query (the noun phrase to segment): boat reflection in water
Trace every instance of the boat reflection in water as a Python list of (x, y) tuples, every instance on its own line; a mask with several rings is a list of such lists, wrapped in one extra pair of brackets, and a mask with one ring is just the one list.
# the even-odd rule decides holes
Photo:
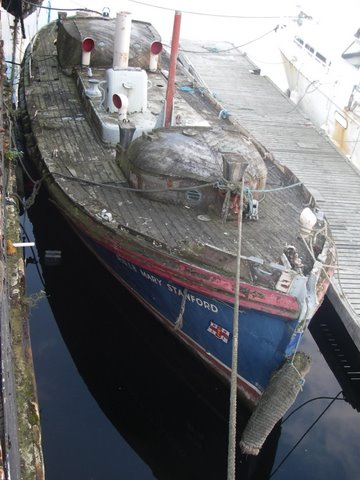
[[(229, 389), (212, 372), (201, 363), (125, 291), (113, 279), (79, 241), (44, 194), (39, 195), (30, 213), (45, 285), (46, 294), (59, 329), (78, 371), (98, 405), (118, 431), (120, 441), (128, 444), (152, 471), (146, 478), (171, 479), (198, 478), (217, 479), (226, 478), (229, 404)], [(37, 376), (41, 409), (46, 468), (50, 478), (61, 478), (59, 470), (59, 450), (66, 456), (60, 462), (72, 462), (72, 449), (76, 448), (76, 462), (82, 465), (81, 478), (103, 478), (106, 470), (106, 479), (135, 478), (127, 465), (128, 445), (123, 450), (123, 458), (115, 455), (112, 466), (101, 457), (89, 459), (90, 445), (98, 441), (106, 450), (108, 441), (110, 451), (113, 447), (114, 438), (99, 433), (96, 438), (86, 430), (92, 426), (82, 424), (80, 433), (74, 423), (71, 431), (53, 427), (48, 411), (54, 411), (57, 423), (62, 415), (65, 420), (71, 414), (61, 405), (50, 407), (49, 402), (58, 400), (55, 394), (49, 399), (49, 384), (65, 381), (55, 378), (42, 378), (42, 368), (36, 352), (45, 350), (41, 343), (52, 343), (50, 338), (40, 338), (45, 335), (37, 325), (35, 308), (32, 321), (35, 364), (40, 367)], [(268, 479), (274, 462), (280, 429), (277, 425), (267, 440), (258, 458), (237, 454), (237, 471), (240, 479)], [(45, 265), (45, 251), (61, 250), (61, 265)], [(239, 437), (249, 415), (248, 411), (239, 404), (237, 424)], [(60, 388), (70, 391), (76, 387), (66, 380)], [(69, 472), (78, 472), (77, 465), (68, 465)], [(83, 407), (79, 404), (72, 407), (81, 411)], [(85, 472), (87, 464), (91, 474)], [(99, 421), (92, 418), (90, 423)], [(127, 478), (126, 469), (130, 470)]]

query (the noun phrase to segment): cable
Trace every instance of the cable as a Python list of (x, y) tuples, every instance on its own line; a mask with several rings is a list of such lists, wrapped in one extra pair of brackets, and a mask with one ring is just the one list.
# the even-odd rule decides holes
[(332, 400), (329, 404), (315, 420), (300, 438), (296, 443), (285, 456), (278, 465), (271, 473), (269, 477), (270, 478), (275, 474), (300, 443), (315, 425), (331, 406), (338, 398), (341, 393), (343, 393), (342, 389), (336, 396), (332, 398)]
[[(33, 257), (35, 261), (34, 264), (39, 276), (39, 278), (44, 288), (45, 288), (45, 281), (40, 270), (39, 265), (39, 261), (35, 252), (34, 247), (30, 246)], [(31, 241), (23, 225), (20, 222), (20, 226), (22, 230), (24, 235), (28, 241), (29, 242)]]
[(196, 189), (209, 187), (214, 186), (214, 182), (210, 182), (205, 184), (199, 185), (173, 188), (159, 189), (146, 189), (148, 190), (134, 188), (130, 187), (126, 187), (121, 185), (107, 184), (101, 183), (86, 179), (63, 174), (59, 172), (50, 172), (46, 174), (41, 180), (46, 176), (53, 175), (70, 180), (91, 185), (96, 186), (121, 190), (133, 192), (152, 193), (158, 193), (174, 191), (186, 191), (192, 188), (196, 188)]
[(25, 166), (24, 161), (23, 163), (22, 155), (20, 155), (17, 157), (20, 163), (23, 170), (30, 181), (34, 184), (36, 183), (36, 179), (35, 181)]
[[(297, 19), (297, 16), (285, 16), (281, 15), (275, 16), (257, 16), (259, 15), (254, 16), (234, 15), (219, 14), (215, 14), (204, 12), (199, 12), (183, 10), (178, 10), (182, 13), (196, 15), (213, 17), (220, 18), (248, 19), (275, 19), (282, 18), (293, 19)], [(176, 8), (166, 7), (161, 6), (144, 2), (137, 0), (129, 0), (130, 2), (146, 6), (160, 9), (170, 11), (176, 11)]]
[(333, 399), (345, 401), (345, 399), (344, 397), (338, 398), (338, 396), (334, 397), (324, 396), (318, 396), (320, 397), (315, 397), (302, 403), (302, 404), (288, 414), (288, 416), (283, 420), (281, 424), (283, 425), (291, 416), (303, 407), (308, 404), (314, 401), (319, 400), (335, 400)]
[(5, 63), (13, 64), (14, 65), (21, 66), (21, 63), (15, 62), (8, 60), (4, 60)]
[[(263, 38), (273, 32), (279, 27), (277, 26), (276, 26), (269, 31), (256, 38), (241, 45), (235, 46), (227, 49), (219, 50), (215, 48), (213, 49), (206, 49), (209, 51), (195, 51), (183, 49), (180, 48), (179, 51), (186, 53), (203, 54), (215, 54), (227, 52), (237, 49), (238, 49), (253, 43)], [(202, 47), (205, 48), (207, 47)]]
[(256, 58), (252, 55), (251, 56), (251, 60), (257, 65), (263, 64), (266, 65), (279, 65), (283, 66), (284, 65), (284, 61), (277, 61), (272, 62), (266, 61)]
[[(315, 92), (319, 87), (321, 85), (318, 80), (313, 80), (306, 88), (303, 95), (301, 97), (292, 109), (286, 112), (287, 114), (291, 113), (298, 108), (300, 104), (305, 97), (307, 95)], [(310, 91), (310, 87), (311, 87), (314, 86), (316, 87), (314, 89)]]
[[(150, 193), (159, 193), (173, 191), (186, 191), (192, 188), (206, 188), (211, 186), (219, 188), (225, 190), (232, 190), (231, 185), (228, 181), (225, 185), (220, 184), (219, 181), (215, 182), (211, 182), (200, 185), (196, 185), (172, 188), (156, 189), (147, 189), (147, 190), (136, 188), (115, 184), (106, 184), (64, 174), (55, 171), (53, 172), (47, 172), (41, 180), (46, 176), (51, 175), (58, 176), (69, 180), (96, 186), (121, 190), (133, 192)], [(260, 190), (256, 189), (250, 191), (254, 192), (259, 192), (270, 193), (279, 191), (284, 190), (302, 185), (302, 182), (297, 182), (297, 183), (290, 185), (285, 186), (272, 189)]]
[(104, 15), (100, 12), (93, 10), (85, 8), (59, 8), (49, 7), (41, 5), (38, 5), (28, 1), (29, 0), (23, 0), (26, 4), (39, 8), (56, 11), (83, 11), (93, 13), (95, 13), (101, 16), (103, 16)]
[(303, 182), (298, 182), (290, 185), (289, 185), (278, 187), (271, 189), (248, 189), (252, 191), (250, 192), (263, 193), (270, 193), (284, 190), (292, 188), (303, 185)]

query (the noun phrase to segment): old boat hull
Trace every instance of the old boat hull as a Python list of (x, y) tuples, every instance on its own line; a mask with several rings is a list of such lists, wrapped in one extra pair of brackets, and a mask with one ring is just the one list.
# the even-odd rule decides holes
[[(77, 234), (113, 275), (186, 345), (225, 379), (230, 378), (236, 276), (235, 269), (239, 211), (243, 218), (239, 326), (238, 387), (244, 398), (254, 407), (268, 385), (270, 377), (297, 348), (301, 336), (324, 296), (330, 279), (322, 267), (323, 263), (332, 264), (333, 253), (323, 217), (312, 216), (317, 224), (316, 235), (310, 236), (311, 255), (306, 242), (297, 236), (300, 215), (307, 204), (314, 206), (311, 197), (287, 169), (273, 162), (270, 155), (254, 143), (234, 124), (220, 116), (218, 104), (201, 93), (195, 98), (178, 98), (179, 122), (188, 120), (193, 127), (173, 126), (169, 129), (158, 127), (165, 83), (162, 71), (148, 72), (152, 87), (148, 93), (155, 95), (150, 108), (133, 115), (146, 117), (138, 132), (131, 122), (125, 124), (139, 136), (128, 145), (121, 132), (119, 146), (119, 122), (123, 113), (106, 109), (100, 97), (93, 97), (86, 85), (94, 80), (83, 67), (77, 67), (78, 55), (68, 67), (61, 55), (69, 53), (67, 25), (72, 34), (71, 41), (77, 43), (79, 26), (89, 35), (88, 19), (78, 19), (60, 25), (57, 40), (58, 56), (53, 51), (55, 27), (50, 25), (34, 44), (33, 56), (26, 59), (20, 98), (29, 151), (52, 199)], [(223, 167), (244, 158), (248, 158), (254, 179), (247, 187), (262, 191), (265, 179), (262, 166), (269, 162), (268, 176), (273, 187), (286, 185), (265, 196), (259, 217), (252, 209), (251, 220), (240, 210), (238, 189), (222, 191)], [(109, 21), (90, 19), (93, 35), (108, 30)], [(188, 89), (188, 78), (182, 73), (181, 81), (187, 88), (180, 94), (186, 96), (197, 95), (197, 90)], [(105, 71), (101, 60), (100, 67), (91, 69), (93, 75), (101, 79)], [(140, 73), (142, 87), (146, 84), (137, 65), (123, 72)], [(150, 36), (147, 23), (136, 27)], [(107, 82), (120, 70), (110, 69)], [(225, 216), (219, 215), (226, 203)], [(118, 105), (121, 96), (114, 94)]]
[[(216, 373), (226, 381), (230, 379), (231, 370), (232, 338), (234, 310), (234, 279), (163, 254), (155, 249), (151, 251), (142, 245), (131, 239), (129, 233), (125, 231), (123, 236), (113, 237), (101, 224), (86, 216), (72, 204), (69, 205), (67, 199), (59, 200), (58, 192), (54, 194), (54, 185), (49, 184), (49, 190), (60, 210), (74, 231), (111, 274), (178, 338), (203, 361), (211, 366)], [(272, 375), (283, 363), (285, 358), (293, 353), (303, 333), (303, 327), (296, 332), (299, 326), (302, 307), (295, 297), (247, 284), (241, 283), (240, 288), (238, 371), (238, 390), (243, 400), (252, 408), (257, 404)]]
[[(231, 346), (233, 314), (233, 303), (221, 299), (228, 296), (220, 293), (217, 298), (211, 295), (211, 291), (204, 288), (199, 291), (193, 283), (180, 283), (170, 273), (161, 275), (162, 265), (149, 265), (147, 258), (134, 258), (129, 251), (111, 250), (80, 234), (80, 236), (88, 247), (121, 283), (148, 309), (204, 360), (213, 366), (218, 373), (226, 377), (230, 377), (231, 363)], [(238, 370), (238, 385), (246, 397), (252, 404), (256, 403), (266, 386), (273, 371), (281, 365), (297, 321), (251, 308), (241, 307)], [(180, 320), (184, 295), (186, 298), (184, 312)], [(176, 327), (177, 321), (181, 321), (181, 328)]]

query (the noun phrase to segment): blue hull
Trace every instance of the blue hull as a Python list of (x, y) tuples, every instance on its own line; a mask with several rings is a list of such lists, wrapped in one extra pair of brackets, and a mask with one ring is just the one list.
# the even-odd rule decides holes
[[(218, 373), (230, 377), (232, 344), (233, 305), (184, 287), (173, 281), (154, 274), (149, 266), (136, 265), (95, 242), (87, 236), (83, 240), (115, 277), (133, 293), (146, 307), (206, 361), (212, 365)], [(287, 348), (296, 327), (297, 321), (240, 306), (239, 323), (238, 382), (240, 389), (251, 402), (256, 402), (268, 383), (271, 375), (283, 362)]]

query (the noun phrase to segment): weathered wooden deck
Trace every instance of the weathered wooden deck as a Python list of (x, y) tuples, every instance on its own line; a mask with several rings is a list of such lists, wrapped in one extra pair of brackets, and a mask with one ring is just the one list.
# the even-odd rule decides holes
[[(88, 121), (81, 100), (78, 96), (73, 78), (58, 68), (54, 38), (57, 26), (49, 26), (46, 34), (38, 38), (35, 44), (32, 57), (32, 78), (26, 88), (27, 108), (33, 133), (42, 156), (46, 161), (47, 169), (52, 172), (66, 193), (66, 197), (71, 199), (92, 215), (98, 215), (103, 210), (111, 212), (115, 225), (125, 225), (142, 235), (175, 250), (199, 243), (214, 251), (214, 261), (207, 255), (206, 262), (218, 263), (219, 248), (232, 263), (236, 255), (237, 237), (237, 227), (235, 222), (227, 222), (225, 232), (223, 221), (220, 216), (209, 222), (199, 221), (197, 210), (184, 208), (168, 203), (155, 202), (148, 198), (126, 190), (110, 189), (106, 185), (120, 184), (124, 179), (119, 169), (115, 168), (115, 148), (102, 145)], [(278, 262), (286, 244), (292, 245), (296, 240), (299, 216), (308, 197), (303, 195), (302, 189), (281, 190), (281, 201), (278, 193), (267, 196), (261, 204), (261, 222), (247, 221), (242, 234), (242, 255), (255, 257), (268, 262)], [(175, 108), (185, 96), (188, 103), (214, 126), (221, 127), (214, 138), (215, 143), (220, 141), (222, 127), (227, 124), (218, 114), (213, 104), (193, 91), (179, 89), (176, 97)], [(269, 159), (268, 172), (268, 185), (277, 186), (285, 185), (289, 180)], [(306, 268), (310, 268), (312, 260), (304, 244), (298, 241), (297, 248)], [(187, 87), (190, 81), (178, 71), (177, 76), (178, 87)], [(151, 78), (152, 92), (161, 81), (156, 74)], [(230, 142), (230, 135), (238, 135), (238, 130), (226, 130), (226, 142)], [(93, 74), (95, 79), (98, 71), (93, 67)], [(285, 202), (288, 207), (284, 212), (282, 206)], [(284, 223), (293, 227), (284, 229)], [(269, 248), (269, 243), (275, 245), (274, 249)], [(84, 179), (87, 183), (73, 180)], [(282, 221), (281, 212), (287, 220)], [(219, 177), (223, 168), (219, 166)], [(221, 265), (225, 269), (225, 260)]]
[[(360, 172), (305, 118), (288, 98), (266, 77), (251, 73), (255, 66), (239, 50), (210, 54), (204, 43), (182, 42), (182, 48), (202, 53), (186, 53), (186, 57), (195, 68), (197, 74), (217, 99), (249, 132), (271, 151), (277, 160), (290, 168), (293, 172), (310, 190), (329, 221), (338, 252), (338, 268), (329, 291), (328, 296), (358, 348), (360, 347)], [(210, 44), (209, 48), (228, 49), (230, 44)]]

